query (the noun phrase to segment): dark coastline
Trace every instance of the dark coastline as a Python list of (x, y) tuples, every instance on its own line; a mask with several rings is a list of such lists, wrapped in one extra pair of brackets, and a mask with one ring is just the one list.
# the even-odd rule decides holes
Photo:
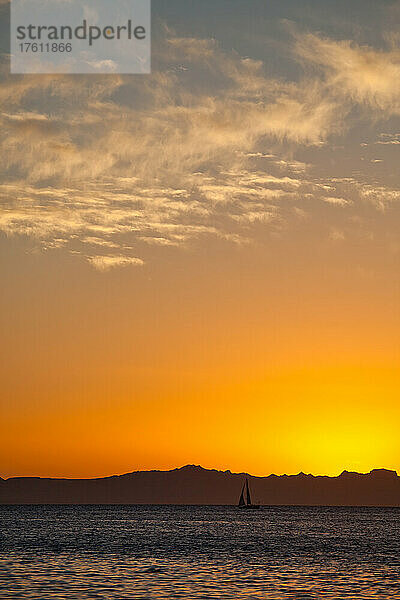
[[(198, 466), (189, 465), (168, 471), (140, 471), (117, 476), (94, 479), (56, 479), (32, 477), (18, 477), (0, 480), (0, 504), (114, 504), (231, 505), (236, 503), (245, 474), (237, 474), (226, 471), (208, 470)], [(344, 471), (339, 477), (317, 476), (303, 474), (261, 477), (249, 476), (255, 501), (260, 504), (274, 506), (333, 506), (400, 507), (400, 478), (396, 472), (383, 469), (376, 469), (367, 474), (362, 474)]]

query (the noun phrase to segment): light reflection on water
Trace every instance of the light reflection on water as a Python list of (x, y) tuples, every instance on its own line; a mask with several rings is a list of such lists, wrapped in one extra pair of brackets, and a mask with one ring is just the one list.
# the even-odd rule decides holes
[(167, 599), (182, 598), (192, 600), (214, 598), (234, 600), (249, 599), (283, 600), (340, 599), (400, 599), (400, 513), (399, 509), (274, 507), (252, 512), (229, 507), (46, 506), (10, 507), (4, 506), (0, 508), (0, 599), (81, 600)]

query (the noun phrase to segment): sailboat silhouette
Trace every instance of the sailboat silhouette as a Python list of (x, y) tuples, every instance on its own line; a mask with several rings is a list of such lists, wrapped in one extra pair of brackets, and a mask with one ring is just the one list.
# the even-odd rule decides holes
[(246, 479), (243, 485), (238, 505), (239, 508), (250, 509), (259, 509), (260, 505), (256, 504), (252, 504), (251, 499), (250, 490), (247, 476)]

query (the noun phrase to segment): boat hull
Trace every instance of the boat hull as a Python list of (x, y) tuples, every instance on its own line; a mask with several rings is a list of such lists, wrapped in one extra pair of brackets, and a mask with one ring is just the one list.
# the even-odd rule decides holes
[(256, 509), (260, 509), (260, 505), (239, 505), (238, 508), (243, 509), (251, 510)]

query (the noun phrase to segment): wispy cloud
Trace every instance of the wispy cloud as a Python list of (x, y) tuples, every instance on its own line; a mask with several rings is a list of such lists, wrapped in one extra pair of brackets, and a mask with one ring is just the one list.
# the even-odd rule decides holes
[(86, 258), (95, 268), (95, 269), (103, 272), (108, 271), (117, 267), (138, 266), (142, 266), (144, 263), (144, 261), (138, 258), (134, 257), (129, 257), (121, 255), (115, 255), (107, 256), (100, 255), (96, 256), (90, 256)]
[(380, 138), (376, 143), (376, 144), (383, 145), (400, 145), (400, 133), (396, 133), (394, 134), (382, 134), (381, 133)]
[(333, 197), (329, 196), (324, 198), (324, 201), (330, 204), (338, 206), (347, 206), (352, 203), (350, 201), (343, 198)]
[[(366, 202), (380, 209), (399, 199), (399, 191), (351, 178), (334, 180), (313, 175), (311, 165), (293, 157), (293, 148), (317, 149), (328, 143), (331, 136), (344, 131), (352, 102), (389, 114), (396, 113), (400, 105), (397, 51), (381, 52), (312, 35), (296, 36), (295, 55), (313, 68), (296, 82), (268, 77), (262, 62), (223, 51), (215, 41), (168, 36), (155, 50), (155, 73), (140, 79), (116, 75), (75, 78), (65, 76), (11, 77), (4, 73), (0, 90), (2, 139), (0, 144), (3, 160), (0, 168), (4, 183), (0, 188), (3, 210), (0, 216), (0, 229), (8, 235), (30, 236), (46, 248), (65, 248), (86, 258), (96, 269), (107, 270), (113, 267), (139, 263), (138, 248), (183, 246), (200, 237), (213, 236), (235, 243), (249, 242), (252, 228), (263, 226), (278, 230), (289, 215), (305, 215), (304, 204), (313, 202), (330, 211)], [(94, 247), (107, 249), (107, 256), (93, 255)], [(381, 143), (397, 144), (397, 138), (381, 137)]]
[(340, 96), (347, 96), (353, 101), (361, 104), (365, 104), (391, 114), (400, 114), (400, 51), (392, 49), (386, 51), (380, 50), (379, 51), (367, 46), (361, 46), (347, 40), (339, 41), (321, 38), (313, 34), (306, 34), (297, 37), (296, 51), (299, 57), (309, 63), (319, 66), (323, 71), (325, 81), (331, 88), (330, 92)]

